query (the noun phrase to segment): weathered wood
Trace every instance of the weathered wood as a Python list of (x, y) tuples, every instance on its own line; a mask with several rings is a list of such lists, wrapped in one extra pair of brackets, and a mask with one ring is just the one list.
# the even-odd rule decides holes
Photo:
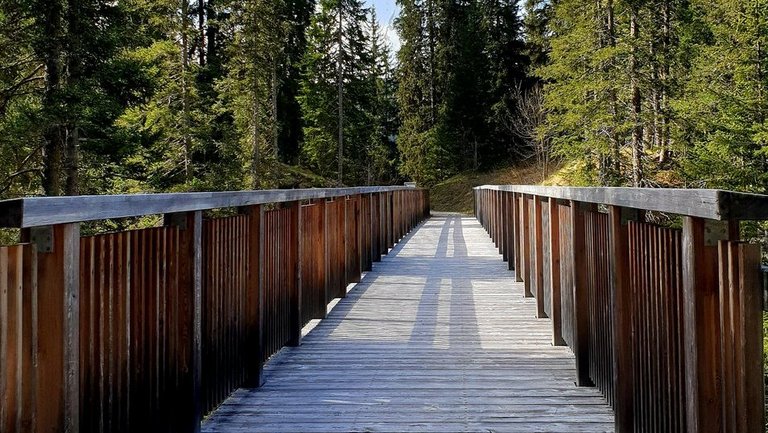
[(570, 289), (573, 294), (573, 340), (571, 346), (575, 354), (576, 368), (576, 383), (580, 386), (593, 386), (594, 384), (589, 374), (589, 367), (590, 363), (588, 346), (589, 334), (588, 320), (589, 302), (587, 288), (586, 258), (584, 254), (586, 244), (585, 239), (585, 217), (582, 203), (571, 201), (571, 250), (572, 276), (573, 285)]
[(533, 274), (532, 282), (535, 284), (536, 292), (537, 318), (548, 318), (545, 309), (544, 267), (544, 251), (543, 220), (542, 197), (533, 196), (533, 217), (532, 221), (533, 227), (533, 255), (533, 264), (532, 268)]
[(535, 269), (531, 259), (532, 246), (531, 237), (531, 229), (532, 222), (530, 217), (531, 213), (530, 200), (527, 195), (522, 195), (521, 198), (521, 248), (522, 252), (521, 269), (519, 273), (523, 280), (525, 289), (524, 294), (525, 297), (533, 297), (532, 288), (533, 282), (531, 277)]
[(718, 290), (717, 248), (706, 243), (706, 220), (693, 217), (684, 217), (683, 222), (683, 279), (685, 360), (686, 374), (685, 378), (687, 403), (686, 414), (688, 428), (696, 432), (718, 432), (721, 426), (722, 404), (717, 375), (720, 368), (719, 321)]
[(613, 414), (596, 389), (574, 387), (573, 357), (568, 348), (551, 346), (548, 320), (535, 320), (536, 303), (521, 297), (523, 286), (511, 280), (501, 257), (478, 223), (463, 217), (432, 218), (407, 237), (332, 310), (329, 315), (305, 336), (301, 347), (283, 350), (265, 366), (266, 385), (258, 390), (239, 390), (205, 421), (203, 428), (205, 432), (350, 431), (429, 431), (600, 432), (613, 430)]
[(610, 254), (613, 260), (611, 276), (613, 287), (613, 303), (612, 307), (614, 323), (613, 343), (613, 379), (616, 389), (616, 401), (614, 405), (616, 416), (616, 423), (615, 428), (617, 433), (628, 433), (634, 431), (634, 400), (632, 355), (631, 350), (633, 346), (632, 331), (632, 307), (633, 299), (629, 282), (630, 277), (629, 262), (629, 247), (627, 223), (628, 211), (612, 205), (609, 209), (610, 240)]
[(415, 191), (409, 187), (391, 186), (393, 187), (368, 187), (325, 189), (308, 189), (220, 192), (148, 194), (88, 196), (50, 197), (37, 197), (0, 201), (0, 227), (25, 228), (149, 215), (179, 213), (230, 207), (235, 208), (260, 204), (292, 202), (302, 200), (341, 197), (352, 195), (379, 192), (387, 192), (391, 195), (393, 191)]
[(202, 282), (202, 233), (203, 229), (202, 212), (196, 211), (168, 216), (166, 223), (178, 225), (180, 230), (179, 243), (180, 258), (178, 283), (180, 302), (179, 332), (181, 337), (179, 344), (179, 366), (183, 392), (180, 395), (179, 410), (182, 414), (179, 419), (183, 422), (181, 431), (196, 433), (200, 431), (200, 423), (202, 419)]
[(560, 253), (561, 249), (560, 242), (560, 213), (558, 201), (555, 199), (549, 198), (549, 227), (550, 255), (548, 259), (550, 260), (551, 307), (552, 335), (552, 344), (556, 346), (563, 346), (566, 344), (563, 338), (562, 332), (561, 291), (561, 264)]
[(264, 381), (263, 372), (263, 362), (260, 355), (263, 349), (264, 294), (264, 263), (263, 259), (264, 251), (264, 209), (262, 205), (255, 205), (247, 208), (248, 224), (248, 242), (247, 307), (246, 311), (247, 345), (246, 357), (247, 361), (246, 386), (257, 388), (263, 385)]
[(477, 187), (484, 190), (517, 192), (523, 194), (544, 196), (558, 199), (655, 211), (715, 220), (759, 220), (768, 219), (768, 196), (762, 195), (729, 191), (698, 189), (615, 188), (599, 187), (564, 187), (508, 185), (504, 186), (488, 186)]
[(291, 252), (290, 257), (292, 269), (291, 272), (291, 281), (288, 282), (291, 292), (289, 297), (290, 307), (289, 319), (290, 323), (289, 339), (286, 346), (296, 347), (301, 345), (301, 330), (303, 326), (302, 319), (302, 261), (298, 258), (302, 256), (302, 228), (301, 207), (300, 202), (294, 202), (289, 205), (290, 213), (290, 231), (291, 233), (290, 242), (287, 246)]
[[(79, 224), (65, 224), (51, 227), (52, 244), (50, 252), (38, 252), (37, 258), (38, 304), (38, 317), (46, 318), (38, 322), (38, 372), (35, 398), (39, 404), (36, 411), (38, 431), (79, 431), (79, 317), (78, 297), (79, 293), (79, 251), (80, 231)], [(29, 233), (24, 233), (25, 241), (30, 241)]]

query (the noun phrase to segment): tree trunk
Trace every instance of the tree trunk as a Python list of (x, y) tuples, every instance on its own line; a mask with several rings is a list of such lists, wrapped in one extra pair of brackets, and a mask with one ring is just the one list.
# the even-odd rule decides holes
[(44, 0), (39, 3), (38, 7), (42, 8), (43, 24), (43, 49), (41, 56), (45, 65), (45, 90), (43, 98), (44, 111), (49, 116), (46, 120), (48, 126), (44, 133), (42, 186), (45, 194), (50, 196), (61, 195), (62, 162), (65, 145), (65, 132), (58, 114), (55, 109), (62, 83), (61, 47), (63, 8), (60, 0)]
[(344, 77), (343, 62), (343, 52), (344, 54), (343, 39), (344, 28), (343, 21), (343, 2), (339, 2), (338, 17), (338, 44), (337, 67), (338, 101), (338, 183), (343, 186), (344, 146), (344, 110), (343, 99), (344, 85), (343, 81)]
[(429, 92), (430, 114), (430, 126), (434, 126), (436, 119), (435, 73), (436, 67), (435, 48), (436, 46), (434, 16), (434, 8), (433, 6), (434, 0), (427, 0), (427, 15), (429, 55)]
[(185, 180), (188, 184), (192, 179), (192, 172), (190, 159), (191, 155), (191, 139), (189, 135), (189, 109), (189, 92), (188, 73), (190, 60), (189, 51), (189, 0), (181, 0), (181, 38), (182, 42), (181, 51), (181, 60), (182, 68), (181, 75), (182, 97), (182, 142), (184, 154), (184, 166)]
[(206, 37), (205, 33), (206, 23), (206, 4), (205, 0), (198, 0), (198, 29), (199, 45), (198, 50), (199, 64), (202, 68), (206, 63)]
[(272, 121), (272, 135), (273, 155), (276, 162), (280, 162), (279, 155), (279, 133), (278, 110), (279, 85), (278, 72), (278, 58), (273, 59), (271, 82), (271, 99)]
[(671, 144), (670, 129), (671, 120), (670, 119), (669, 100), (670, 58), (671, 36), (671, 9), (670, 0), (664, 0), (662, 7), (663, 20), (662, 31), (662, 51), (663, 49), (661, 80), (662, 84), (661, 107), (661, 148), (659, 154), (659, 163), (664, 164), (668, 158)]
[(638, 13), (637, 6), (632, 6), (631, 11), (630, 34), (632, 45), (630, 60), (631, 82), (633, 129), (632, 134), (632, 162), (633, 166), (632, 175), (632, 179), (634, 187), (640, 187), (644, 181), (643, 166), (643, 128), (641, 116), (642, 112), (642, 103), (639, 80), (638, 51), (637, 46), (639, 42), (639, 34)]

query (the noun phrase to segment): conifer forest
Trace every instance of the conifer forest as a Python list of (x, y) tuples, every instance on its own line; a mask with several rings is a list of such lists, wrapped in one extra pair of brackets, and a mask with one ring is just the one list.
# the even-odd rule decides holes
[[(768, 193), (768, 0), (397, 0), (398, 12), (391, 29), (384, 28), (373, 6), (358, 0), (4, 0), (0, 2), (0, 199), (32, 195), (61, 195), (392, 184), (410, 180), (429, 187), (457, 174), (537, 161), (570, 167), (570, 183), (614, 186), (709, 187)], [(396, 31), (397, 50), (388, 33)]]

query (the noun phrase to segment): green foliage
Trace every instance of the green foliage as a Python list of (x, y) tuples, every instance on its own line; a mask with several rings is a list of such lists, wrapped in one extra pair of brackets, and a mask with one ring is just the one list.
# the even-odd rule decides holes
[(506, 127), (510, 116), (516, 115), (515, 90), (530, 83), (525, 74), (528, 62), (522, 37), (517, 2), (492, 0), (467, 2), (463, 1), (401, 0), (402, 13), (396, 24), (403, 45), (398, 55), (400, 64), (398, 96), (402, 125), (397, 143), (404, 160), (400, 171), (418, 182), (429, 185), (463, 170), (492, 166), (517, 154), (516, 148), (526, 145)]

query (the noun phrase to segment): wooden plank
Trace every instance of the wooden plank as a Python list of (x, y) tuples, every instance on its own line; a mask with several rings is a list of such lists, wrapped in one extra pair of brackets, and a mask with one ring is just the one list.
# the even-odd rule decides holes
[(46, 319), (39, 322), (38, 357), (39, 365), (36, 398), (38, 402), (37, 419), (38, 431), (76, 431), (80, 430), (79, 385), (79, 270), (80, 230), (78, 224), (65, 224), (51, 227), (53, 243), (52, 252), (38, 252), (38, 315)]
[(530, 199), (524, 195), (521, 198), (521, 247), (522, 255), (520, 276), (522, 277), (524, 284), (524, 297), (533, 297), (532, 286), (534, 283), (531, 278), (533, 274), (534, 264), (531, 259), (531, 226), (532, 224), (530, 216), (531, 212), (530, 207)]
[(290, 290), (289, 301), (290, 305), (289, 322), (290, 320), (288, 346), (296, 347), (301, 345), (302, 315), (302, 261), (298, 259), (302, 254), (302, 241), (303, 237), (302, 233), (303, 227), (301, 215), (301, 207), (300, 202), (292, 202), (288, 208), (290, 229), (289, 243), (286, 250), (289, 251), (289, 265), (291, 268), (291, 277), (288, 283)]
[(586, 258), (583, 253), (586, 247), (585, 236), (585, 211), (582, 203), (571, 201), (571, 247), (573, 282), (572, 291), (573, 295), (573, 316), (574, 324), (572, 348), (574, 352), (576, 361), (576, 383), (580, 386), (593, 386), (594, 384), (589, 374), (589, 349), (588, 345), (589, 335), (588, 323), (589, 301), (587, 290)]
[(615, 429), (617, 433), (628, 433), (634, 431), (634, 399), (632, 355), (633, 342), (632, 335), (632, 305), (634, 301), (631, 291), (630, 278), (629, 255), (634, 253), (629, 250), (629, 237), (626, 217), (627, 213), (625, 209), (611, 205), (609, 209), (610, 239), (610, 255), (614, 261), (611, 267), (611, 278), (613, 286), (613, 303), (612, 307), (614, 324), (613, 333), (613, 378), (616, 388), (616, 400), (614, 407), (616, 414), (616, 420)]
[(179, 193), (89, 196), (39, 197), (0, 201), (0, 227), (25, 228), (109, 219), (115, 219), (147, 215), (181, 213), (203, 210), (244, 207), (258, 204), (283, 203), (313, 199), (340, 197), (378, 192), (413, 191), (413, 188), (401, 186), (323, 189), (303, 189), (252, 191)]
[(197, 211), (181, 214), (171, 215), (167, 222), (178, 226), (180, 230), (179, 237), (179, 291), (181, 308), (179, 328), (180, 336), (179, 367), (182, 380), (182, 399), (177, 403), (181, 414), (180, 419), (183, 424), (178, 430), (191, 433), (200, 432), (200, 423), (202, 419), (202, 322), (202, 212)]
[(571, 187), (525, 186), (510, 185), (506, 186), (486, 186), (476, 187), (483, 190), (516, 192), (522, 194), (537, 195), (560, 199), (654, 211), (715, 220), (759, 220), (768, 219), (768, 196), (762, 195), (729, 191), (700, 189), (619, 188), (595, 187)]
[(533, 276), (532, 281), (535, 286), (536, 293), (535, 293), (537, 309), (537, 318), (548, 318), (545, 309), (544, 266), (544, 247), (543, 224), (543, 213), (541, 197), (533, 196), (533, 218), (531, 222), (533, 225), (533, 237), (532, 241), (533, 255), (533, 267), (532, 265)]
[(717, 248), (707, 244), (705, 237), (706, 221), (700, 218), (686, 217), (683, 220), (683, 289), (684, 309), (683, 314), (685, 362), (686, 375), (685, 379), (687, 400), (686, 417), (688, 428), (697, 432), (718, 432), (721, 425), (721, 396), (717, 375), (720, 368), (719, 321), (717, 260)]
[(761, 344), (763, 343), (763, 315), (761, 305), (762, 284), (760, 280), (761, 250), (759, 245), (739, 244), (738, 249), (738, 267), (741, 271), (738, 281), (739, 300), (742, 306), (741, 316), (739, 322), (742, 337), (737, 350), (743, 353), (744, 365), (738, 367), (742, 376), (741, 381), (744, 387), (743, 396), (745, 403), (743, 408), (744, 431), (759, 432), (765, 429), (764, 385), (763, 370), (763, 356)]
[(561, 280), (560, 229), (560, 211), (558, 201), (555, 199), (549, 198), (549, 229), (550, 253), (550, 265), (551, 303), (552, 339), (552, 344), (556, 346), (563, 346), (566, 344), (563, 338), (562, 323)]
[(246, 327), (246, 357), (247, 361), (246, 386), (253, 387), (259, 387), (263, 385), (263, 362), (260, 355), (264, 344), (263, 324), (264, 316), (264, 262), (263, 258), (264, 250), (264, 208), (259, 204), (248, 208), (247, 250), (248, 264), (247, 268)]

